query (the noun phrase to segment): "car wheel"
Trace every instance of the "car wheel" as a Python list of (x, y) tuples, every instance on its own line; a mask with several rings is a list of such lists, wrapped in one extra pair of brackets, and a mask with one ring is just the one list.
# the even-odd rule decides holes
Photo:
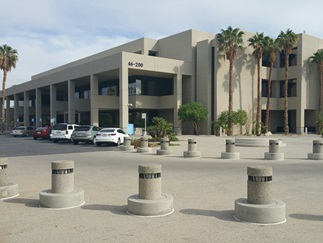
[(101, 143), (96, 142), (96, 146), (100, 147), (101, 145)]
[(96, 137), (94, 137), (92, 143), (95, 144), (96, 144)]
[(15, 134), (14, 137), (17, 137)]
[(78, 145), (78, 141), (73, 141), (74, 146), (75, 145)]
[(53, 140), (53, 143), (58, 143), (58, 140)]
[(37, 140), (37, 137), (33, 137), (34, 140)]
[(120, 146), (121, 145), (121, 141), (119, 137), (117, 143), (117, 146)]

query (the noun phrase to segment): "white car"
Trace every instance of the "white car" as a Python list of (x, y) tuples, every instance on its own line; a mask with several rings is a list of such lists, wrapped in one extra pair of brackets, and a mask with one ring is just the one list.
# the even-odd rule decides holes
[(71, 141), (71, 136), (76, 127), (79, 127), (79, 125), (75, 124), (71, 124), (61, 123), (53, 126), (50, 136), (50, 139), (54, 142), (52, 143), (56, 143), (59, 141)]
[(96, 135), (96, 143), (95, 141), (96, 146), (100, 146), (103, 144), (114, 144), (118, 146), (124, 143), (124, 137), (130, 137), (120, 128), (103, 128), (105, 129), (101, 129)]

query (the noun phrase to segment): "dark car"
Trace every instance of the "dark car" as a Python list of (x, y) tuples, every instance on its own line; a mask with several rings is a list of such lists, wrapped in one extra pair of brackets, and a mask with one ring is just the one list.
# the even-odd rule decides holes
[(45, 127), (38, 127), (33, 133), (33, 139), (36, 140), (39, 138), (45, 139), (49, 139), (50, 138), (51, 128), (52, 127), (47, 126)]

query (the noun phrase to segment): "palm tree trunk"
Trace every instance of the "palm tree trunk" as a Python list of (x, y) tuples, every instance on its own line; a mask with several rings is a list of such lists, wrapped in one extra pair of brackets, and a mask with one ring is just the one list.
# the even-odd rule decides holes
[(232, 136), (233, 131), (232, 130), (232, 111), (233, 109), (232, 94), (233, 96), (232, 91), (233, 93), (232, 85), (233, 67), (233, 61), (231, 58), (229, 61), (229, 96), (228, 113), (228, 136)]
[(321, 114), (322, 110), (322, 87), (323, 77), (323, 73), (321, 70), (320, 72), (320, 80), (319, 95), (319, 111)]
[[(4, 105), (5, 107), (5, 103), (6, 89), (5, 91), (6, 83), (6, 79), (7, 73), (4, 69), (3, 74), (2, 91), (2, 104), (1, 108), (2, 116), (1, 127), (1, 131), (4, 132), (6, 127), (6, 121), (5, 112)], [(8, 107), (7, 108), (8, 110)]]
[(256, 117), (257, 121), (256, 123), (257, 131), (257, 136), (260, 136), (261, 134), (261, 119), (260, 115), (261, 111), (261, 102), (260, 95), (261, 97), (260, 90), (260, 58), (257, 58), (257, 71), (258, 75), (257, 80), (257, 113)]
[(274, 63), (272, 61), (270, 64), (269, 76), (268, 83), (268, 91), (267, 98), (266, 113), (265, 128), (266, 134), (269, 130), (268, 131), (269, 124), (269, 110), (270, 104), (271, 88), (272, 75), (273, 67)]
[(285, 108), (284, 115), (284, 132), (286, 136), (289, 132), (288, 117), (288, 75), (289, 55), (287, 51), (285, 51), (285, 93), (284, 91), (285, 95), (284, 104)]

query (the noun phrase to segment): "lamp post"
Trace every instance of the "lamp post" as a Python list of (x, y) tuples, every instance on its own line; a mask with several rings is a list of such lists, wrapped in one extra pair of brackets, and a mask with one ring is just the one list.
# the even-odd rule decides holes
[(143, 136), (147, 136), (146, 128), (146, 113), (142, 113), (142, 119), (144, 119), (145, 121), (145, 126), (143, 134)]

